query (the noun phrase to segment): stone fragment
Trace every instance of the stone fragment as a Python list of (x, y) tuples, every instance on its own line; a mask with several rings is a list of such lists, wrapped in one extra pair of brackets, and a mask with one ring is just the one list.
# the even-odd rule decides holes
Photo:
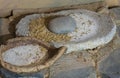
[(21, 78), (19, 77), (24, 78), (24, 77), (27, 78), (47, 78), (44, 76), (48, 73), (48, 69), (45, 69), (39, 72), (33, 73), (23, 73), (25, 74), (22, 73), (20, 74), (12, 72), (3, 68), (0, 68), (0, 75), (4, 78)]
[(4, 18), (0, 18), (0, 35), (4, 35), (9, 34), (9, 20)]
[(105, 0), (107, 6), (110, 7), (119, 6), (120, 5), (120, 1), (118, 0)]
[[(14, 37), (13, 34), (12, 34), (8, 31), (10, 30), (9, 26), (10, 28), (9, 24), (9, 20), (5, 18), (0, 18), (0, 44), (5, 42), (7, 40)], [(12, 25), (11, 28), (13, 28)]]
[(114, 8), (110, 9), (110, 13), (111, 11), (114, 15), (116, 20), (120, 20), (120, 7), (116, 7), (118, 8)]
[[(13, 12), (13, 16), (15, 17), (26, 14), (38, 13), (49, 12), (57, 11), (61, 10), (70, 9), (85, 9), (93, 11), (95, 11), (99, 8), (106, 6), (105, 3), (105, 1), (100, 1), (92, 3), (88, 4), (85, 4), (73, 5), (72, 6), (70, 5), (58, 7), (50, 8), (42, 8), (32, 9), (28, 8), (18, 9), (14, 9)], [(94, 8), (94, 6), (95, 6), (95, 7)]]
[(82, 51), (84, 52), (76, 52), (63, 55), (51, 68), (50, 66), (50, 78), (96, 78), (95, 66), (95, 63), (91, 57), (91, 55), (86, 51)]
[(10, 16), (11, 14), (11, 10), (9, 9), (0, 9), (0, 16), (1, 18)]
[(61, 17), (57, 17), (51, 20), (50, 20), (48, 28), (49, 28), (49, 30), (55, 33), (60, 34), (64, 34), (74, 31), (76, 28), (76, 22), (72, 17), (68, 16), (63, 16)]
[(106, 77), (102, 77), (103, 78), (119, 78), (120, 76), (119, 72), (120, 74), (120, 61), (119, 63), (120, 55), (120, 48), (116, 49), (105, 58), (98, 63), (98, 69), (100, 73), (101, 73), (103, 74), (100, 76), (103, 76), (104, 73), (104, 76), (108, 76)]

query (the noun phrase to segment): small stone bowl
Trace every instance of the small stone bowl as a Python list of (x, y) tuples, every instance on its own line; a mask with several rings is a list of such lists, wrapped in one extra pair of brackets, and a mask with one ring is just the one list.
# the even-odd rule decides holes
[[(57, 48), (50, 46), (50, 45), (43, 42), (34, 38), (26, 37), (18, 37), (20, 38), (16, 38), (8, 40), (7, 44), (5, 45), (1, 45), (0, 50), (0, 62), (3, 67), (13, 72), (20, 73), (24, 73), (37, 72), (43, 69), (47, 68), (52, 65), (55, 61), (63, 55), (66, 50), (66, 47), (63, 46), (59, 48)], [(3, 53), (7, 50), (8, 50), (17, 46), (25, 45), (28, 44), (37, 44), (47, 49), (48, 51), (47, 50), (46, 54), (43, 59), (42, 58), (39, 62), (30, 64), (25, 66), (21, 66), (13, 65), (4, 61), (2, 57), (2, 53)]]

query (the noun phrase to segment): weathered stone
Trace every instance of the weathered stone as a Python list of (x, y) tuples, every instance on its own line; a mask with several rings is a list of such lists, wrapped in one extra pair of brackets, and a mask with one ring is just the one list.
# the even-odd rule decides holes
[(119, 27), (118, 25), (117, 30), (119, 36), (120, 38), (120, 25)]
[(51, 68), (50, 66), (50, 78), (96, 78), (96, 74), (94, 64), (95, 66), (95, 63), (92, 59), (90, 54), (85, 51), (76, 53), (72, 53), (63, 55)]
[(50, 20), (49, 25), (48, 27), (50, 31), (51, 31), (58, 34), (65, 34), (71, 32), (75, 30), (77, 26), (76, 27), (76, 22), (72, 17), (68, 16), (63, 16), (61, 17), (57, 17), (53, 19)]
[(109, 13), (109, 12), (108, 8), (104, 7), (100, 8), (96, 11), (99, 13), (108, 15)]
[[(13, 34), (12, 34), (8, 31), (10, 30), (9, 26), (10, 28), (9, 24), (9, 20), (4, 18), (0, 18), (0, 44), (3, 43), (10, 38), (13, 38)], [(11, 27), (12, 29), (12, 26)]]
[(96, 78), (96, 75), (94, 67), (85, 67), (87, 68), (75, 69), (67, 71), (64, 71), (57, 74), (53, 77), (51, 78)]
[(2, 0), (1, 2), (0, 0), (0, 9), (4, 9), (3, 8), (5, 9), (10, 8), (11, 9), (24, 8), (22, 9), (27, 8), (36, 8), (51, 7), (57, 7), (69, 5), (85, 4), (91, 3), (93, 2), (97, 2), (102, 1), (104, 0), (51, 0), (53, 1), (49, 0), (44, 0), (46, 1), (41, 0), (37, 1), (32, 0), (26, 1), (28, 0), (20, 0), (19, 2), (15, 0), (6, 1)]
[(4, 18), (0, 18), (0, 36), (3, 35), (9, 34), (9, 20)]
[(47, 78), (44, 76), (48, 73), (48, 69), (45, 69), (39, 72), (33, 73), (28, 73), (20, 74), (13, 72), (10, 71), (3, 68), (0, 68), (0, 75), (4, 78), (18, 78), (23, 77), (21, 78), (25, 77), (29, 78), (27, 77), (34, 78)]
[[(115, 50), (111, 53), (105, 58), (98, 63), (98, 66), (99, 72), (105, 75), (109, 78), (119, 78), (120, 76), (119, 72), (120, 74), (120, 61), (119, 63), (120, 55), (120, 48)], [(105, 78), (107, 77), (102, 77)]]
[(11, 14), (11, 10), (9, 9), (2, 9), (4, 8), (0, 9), (0, 16), (1, 18), (10, 16)]
[(117, 35), (119, 34), (117, 34), (113, 41), (113, 45), (112, 46), (113, 50), (119, 48), (120, 48), (120, 37)]
[[(35, 9), (28, 8), (14, 9), (13, 12), (13, 16), (15, 17), (26, 14), (37, 13), (50, 12), (62, 10), (69, 9), (85, 9), (93, 11), (96, 11), (97, 9), (105, 6), (105, 2), (103, 1), (98, 1), (100, 2), (96, 2), (88, 4), (82, 4), (74, 5), (70, 6), (72, 5), (67, 5), (59, 7), (49, 8), (41, 8), (39, 7), (38, 9), (34, 8)], [(95, 7), (94, 8), (94, 6), (95, 6)]]
[(120, 5), (120, 1), (118, 0), (105, 0), (107, 6), (110, 7), (119, 6)]
[(111, 11), (114, 15), (116, 20), (120, 20), (120, 7), (116, 7), (118, 8), (114, 8), (110, 9), (110, 13)]

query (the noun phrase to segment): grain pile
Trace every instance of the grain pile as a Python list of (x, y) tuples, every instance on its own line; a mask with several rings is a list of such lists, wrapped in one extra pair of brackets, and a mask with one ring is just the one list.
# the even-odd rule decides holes
[(43, 18), (37, 18), (39, 19), (32, 20), (29, 25), (29, 33), (30, 31), (29, 36), (37, 38), (43, 41), (50, 42), (55, 41), (56, 42), (65, 41), (65, 42), (70, 40), (71, 37), (66, 34), (57, 34), (50, 32), (47, 28), (45, 24), (45, 19)]
[(21, 66), (26, 65), (33, 64), (31, 63), (39, 62), (46, 54), (47, 50), (44, 48), (38, 45), (34, 45), (30, 44), (28, 45), (18, 46), (10, 49), (4, 52), (2, 55), (4, 61), (13, 65)]

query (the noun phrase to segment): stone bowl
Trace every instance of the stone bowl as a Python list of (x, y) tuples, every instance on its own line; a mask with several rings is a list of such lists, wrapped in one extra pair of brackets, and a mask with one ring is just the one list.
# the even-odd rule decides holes
[[(55, 47), (50, 46), (50, 45), (43, 42), (34, 38), (26, 37), (18, 37), (20, 38), (16, 38), (8, 40), (7, 44), (5, 45), (1, 45), (0, 50), (0, 62), (3, 67), (13, 72), (20, 73), (24, 73), (37, 72), (43, 69), (47, 68), (53, 64), (56, 60), (62, 56), (66, 50), (66, 47), (55, 48)], [(32, 63), (28, 65), (19, 66), (10, 64), (10, 63), (4, 61), (2, 55), (5, 51), (15, 47), (18, 46), (25, 45), (27, 44), (36, 44), (45, 48), (48, 50), (46, 54), (42, 59), (37, 62)]]
[[(25, 16), (25, 17), (20, 20), (16, 27), (16, 35), (19, 36), (30, 36), (28, 35), (29, 33), (29, 26), (28, 26), (32, 19), (33, 20), (41, 17), (43, 18), (49, 16), (71, 16), (75, 19), (77, 23), (80, 22), (81, 24), (77, 25), (81, 27), (81, 30), (78, 31), (86, 31), (84, 32), (89, 34), (82, 36), (79, 35), (83, 35), (81, 33), (77, 36), (81, 36), (78, 38), (82, 38), (79, 40), (74, 40), (66, 42), (63, 41), (59, 42), (51, 42), (51, 44), (55, 46), (57, 48), (64, 45), (65, 46), (68, 48), (66, 53), (71, 53), (69, 52), (84, 50), (98, 48), (96, 47), (102, 46), (110, 42), (113, 38), (116, 32), (116, 26), (114, 22), (113, 21), (110, 16), (106, 15), (104, 15), (94, 12), (82, 9), (77, 9), (73, 10), (65, 10), (56, 12), (48, 13), (34, 14)], [(85, 23), (81, 23), (84, 22), (86, 22), (89, 18), (92, 22), (93, 24), (91, 27), (90, 33), (88, 32), (88, 28), (90, 25), (86, 23), (85, 24), (84, 26), (81, 25)], [(81, 18), (81, 17), (85, 20), (80, 20)], [(84, 27), (87, 26), (86, 28)]]

